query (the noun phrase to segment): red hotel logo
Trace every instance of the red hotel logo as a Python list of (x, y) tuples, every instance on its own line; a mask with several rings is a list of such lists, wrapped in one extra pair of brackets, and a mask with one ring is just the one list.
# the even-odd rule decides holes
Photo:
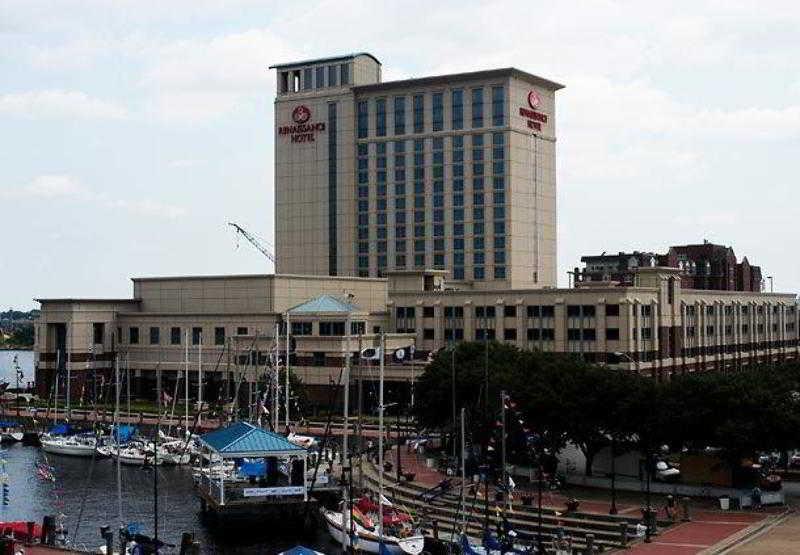
[(295, 123), (300, 124), (304, 124), (309, 120), (311, 116), (311, 112), (309, 108), (304, 105), (299, 105), (293, 109), (292, 114), (292, 119)]
[(546, 124), (548, 120), (548, 116), (536, 110), (541, 104), (542, 100), (538, 93), (532, 89), (528, 94), (527, 99), (529, 105), (531, 109), (524, 107), (519, 107), (519, 112), (521, 116), (527, 118), (527, 127), (536, 131), (541, 131), (543, 124)]
[(528, 95), (528, 103), (531, 108), (535, 110), (540, 106), (541, 102), (541, 98), (537, 92), (533, 90), (531, 90)]
[(292, 143), (315, 142), (315, 133), (325, 131), (325, 123), (321, 122), (310, 122), (311, 116), (311, 109), (304, 105), (299, 105), (292, 110), (291, 117), (295, 125), (286, 125), (278, 127), (278, 135), (289, 135)]

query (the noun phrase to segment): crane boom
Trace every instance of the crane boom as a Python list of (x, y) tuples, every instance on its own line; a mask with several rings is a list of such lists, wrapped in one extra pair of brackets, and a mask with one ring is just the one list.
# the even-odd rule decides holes
[(276, 263), (274, 255), (251, 234), (246, 230), (237, 224), (232, 222), (228, 222), (228, 225), (234, 228), (237, 234), (240, 234), (246, 238), (251, 244), (274, 264)]

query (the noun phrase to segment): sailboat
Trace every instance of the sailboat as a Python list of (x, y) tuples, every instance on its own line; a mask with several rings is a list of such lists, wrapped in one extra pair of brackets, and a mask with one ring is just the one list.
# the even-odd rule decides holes
[[(345, 501), (339, 511), (323, 510), (323, 517), (331, 537), (341, 545), (354, 548), (369, 553), (399, 555), (418, 555), (424, 550), (424, 537), (416, 531), (411, 523), (403, 519), (394, 526), (391, 533), (387, 533), (386, 521), (382, 512), (387, 501), (383, 495), (383, 434), (384, 396), (385, 334), (381, 334), (379, 388), (379, 486), (376, 523), (372, 516), (361, 511), (358, 506), (348, 507)], [(349, 359), (345, 384), (345, 391), (347, 391), (349, 383)], [(348, 428), (345, 424), (345, 447)], [(347, 412), (347, 398), (344, 405)], [(345, 420), (347, 423), (347, 415), (345, 411)]]

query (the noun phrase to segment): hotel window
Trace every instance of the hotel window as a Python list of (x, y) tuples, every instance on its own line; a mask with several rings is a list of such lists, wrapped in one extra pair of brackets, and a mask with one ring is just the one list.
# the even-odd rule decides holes
[(647, 317), (651, 316), (652, 312), (652, 306), (650, 305), (642, 305), (641, 308), (641, 315), (645, 317)]
[(582, 331), (582, 339), (585, 341), (595, 341), (596, 339), (596, 330), (592, 328), (584, 328)]
[(315, 81), (316, 88), (323, 88), (325, 85), (325, 67), (317, 67), (316, 70), (316, 83)]
[(505, 328), (504, 331), (504, 340), (513, 341), (517, 340), (517, 332), (516, 328)]
[(369, 108), (368, 101), (359, 101), (357, 108), (358, 132), (358, 138), (366, 138), (368, 135)]
[(247, 336), (249, 331), (248, 327), (245, 327), (241, 326), (236, 328), (236, 335), (243, 336)]
[(505, 125), (504, 114), (505, 116), (505, 98), (504, 87), (500, 86), (492, 87), (492, 126), (501, 126)]
[(483, 267), (476, 266), (473, 270), (473, 278), (476, 280), (483, 280), (485, 277), (485, 272)]
[(333, 65), (328, 67), (328, 87), (335, 87), (337, 84), (337, 66)]
[(494, 253), (494, 260), (495, 264), (499, 264), (501, 265), (506, 263), (506, 259), (505, 252), (504, 250), (496, 250)]
[(606, 316), (619, 316), (619, 304), (607, 304), (606, 307)]
[(406, 256), (404, 255), (396, 255), (395, 262), (395, 266), (399, 268), (402, 268), (406, 266)]
[(93, 344), (103, 344), (104, 340), (104, 331), (105, 327), (104, 323), (93, 323)]
[(642, 328), (641, 331), (641, 339), (644, 340), (651, 340), (652, 338), (652, 329), (650, 328)]
[(341, 77), (340, 81), (341, 85), (346, 85), (350, 83), (349, 74), (349, 64), (342, 64), (340, 67), (340, 77)]
[(620, 336), (619, 333), (619, 328), (607, 328), (606, 331), (606, 339), (609, 340), (614, 341), (618, 341)]
[(420, 268), (425, 266), (425, 255), (423, 254), (418, 254), (414, 255), (414, 265), (416, 268)]
[(443, 93), (434, 93), (432, 96), (432, 129), (434, 132), (443, 130)]
[(463, 90), (457, 89), (452, 91), (451, 96), (452, 107), (452, 112), (451, 116), (452, 122), (451, 126), (453, 130), (459, 130), (463, 129)]
[(160, 327), (150, 327), (149, 332), (149, 339), (151, 345), (156, 345), (160, 344)]
[(402, 96), (398, 97), (394, 97), (394, 135), (401, 135), (405, 134), (405, 116), (406, 98)]
[(193, 327), (192, 330), (192, 344), (195, 345), (200, 345), (202, 340), (202, 328), (200, 327)]
[(138, 344), (139, 342), (139, 328), (137, 327), (133, 327), (129, 328), (129, 343), (132, 344)]
[(484, 126), (483, 107), (484, 100), (483, 99), (483, 88), (477, 88), (472, 90), (472, 100), (471, 104), (472, 114), (472, 128), (480, 128)]
[(214, 335), (216, 336), (214, 341), (215, 345), (225, 345), (225, 327), (215, 327)]
[(181, 331), (180, 327), (172, 327), (170, 333), (170, 341), (172, 345), (181, 345)]
[(453, 279), (456, 280), (463, 280), (465, 277), (465, 272), (463, 267), (454, 267), (453, 270)]
[(375, 100), (376, 114), (376, 136), (386, 136), (386, 98), (380, 98)]
[(424, 95), (414, 95), (413, 100), (414, 131), (414, 133), (424, 133)]
[(312, 68), (305, 68), (303, 71), (303, 90), (309, 90), (313, 88), (312, 77)]

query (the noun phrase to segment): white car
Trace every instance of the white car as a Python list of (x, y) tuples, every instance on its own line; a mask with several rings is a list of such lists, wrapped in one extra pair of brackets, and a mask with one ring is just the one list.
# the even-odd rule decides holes
[(657, 480), (666, 482), (675, 481), (680, 477), (680, 470), (676, 468), (670, 466), (667, 462), (663, 461), (657, 461), (655, 469), (655, 477)]

